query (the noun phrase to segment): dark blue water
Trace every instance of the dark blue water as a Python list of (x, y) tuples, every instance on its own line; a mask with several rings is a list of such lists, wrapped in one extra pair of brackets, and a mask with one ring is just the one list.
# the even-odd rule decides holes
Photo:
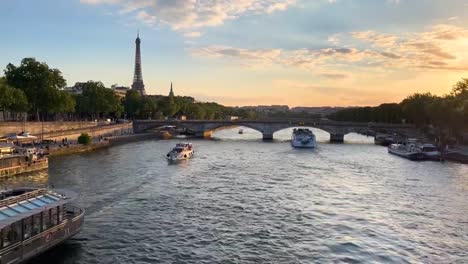
[(163, 157), (178, 140), (164, 141), (148, 141), (123, 145), (92, 153), (56, 158), (50, 161), (49, 174), (38, 178), (26, 177), (10, 180), (8, 184), (30, 184), (72, 188), (80, 191), (81, 197), (78, 202), (87, 209), (86, 221), (83, 231), (73, 239), (36, 259), (32, 263), (292, 263), (468, 263), (468, 165), (430, 162), (417, 163), (389, 155), (384, 147), (373, 146), (371, 139), (355, 135), (347, 138), (347, 143), (339, 145), (325, 143), (327, 135), (316, 131), (321, 142), (316, 150), (293, 150), (287, 141), (290, 131), (282, 131), (274, 135), (280, 140), (269, 143), (260, 141), (261, 135), (245, 128), (245, 135), (238, 135), (236, 130), (228, 130), (218, 133), (215, 140), (195, 140), (196, 158), (174, 166), (168, 164)]

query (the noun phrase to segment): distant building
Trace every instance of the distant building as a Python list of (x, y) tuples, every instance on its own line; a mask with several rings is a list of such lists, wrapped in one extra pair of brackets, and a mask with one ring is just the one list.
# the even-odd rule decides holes
[(292, 113), (293, 112), (300, 113), (305, 113), (315, 115), (326, 116), (334, 113), (343, 109), (345, 109), (345, 107), (331, 107), (325, 106), (327, 107), (295, 107), (291, 108)]
[(170, 92), (169, 93), (169, 97), (174, 97), (173, 86), (171, 81)]
[(127, 93), (130, 89), (129, 87), (121, 86), (115, 84), (111, 86), (112, 91), (113, 89), (114, 94), (121, 98), (121, 99), (125, 97)]
[(81, 95), (83, 92), (85, 83), (81, 82), (76, 82), (74, 86), (70, 87), (67, 87), (63, 89), (65, 91), (73, 95)]
[(260, 105), (258, 106), (244, 106), (239, 108), (241, 109), (254, 110), (259, 112), (266, 113), (281, 112), (285, 112), (289, 111), (289, 106), (285, 105), (273, 105), (269, 106), (265, 105)]
[(143, 82), (142, 71), (141, 54), (140, 47), (141, 41), (139, 37), (139, 32), (138, 34), (135, 42), (136, 46), (135, 58), (134, 73), (134, 77), (132, 86), (132, 90), (136, 90), (136, 91), (140, 92), (141, 95), (146, 95), (145, 86)]

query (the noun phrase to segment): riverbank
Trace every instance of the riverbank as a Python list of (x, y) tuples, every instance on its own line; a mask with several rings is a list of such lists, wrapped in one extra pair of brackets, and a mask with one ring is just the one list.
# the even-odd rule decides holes
[(3, 178), (15, 176), (27, 173), (29, 173), (48, 169), (48, 159), (46, 158), (42, 158), (42, 159), (32, 162), (27, 162), (23, 164), (19, 164), (15, 166), (3, 168), (0, 168), (0, 178)]
[(89, 152), (117, 145), (144, 140), (159, 139), (158, 134), (152, 133), (145, 133), (143, 134), (134, 134), (115, 136), (110, 137), (106, 138), (100, 141), (96, 141), (89, 145), (85, 145), (73, 143), (66, 145), (62, 145), (50, 147), (48, 152), (50, 157), (54, 157), (79, 153)]

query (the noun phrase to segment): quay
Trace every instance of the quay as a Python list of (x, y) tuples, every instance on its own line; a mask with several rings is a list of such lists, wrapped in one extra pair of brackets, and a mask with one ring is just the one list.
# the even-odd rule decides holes
[(0, 158), (0, 178), (8, 177), (12, 176), (17, 175), (45, 170), (48, 168), (48, 158), (46, 157), (40, 159), (35, 161), (25, 161), (23, 156), (17, 157), (16, 155), (11, 157), (6, 157)]

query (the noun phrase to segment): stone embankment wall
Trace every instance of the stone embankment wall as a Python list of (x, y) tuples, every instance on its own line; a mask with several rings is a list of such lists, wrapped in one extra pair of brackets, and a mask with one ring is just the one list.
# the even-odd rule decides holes
[(101, 136), (105, 137), (121, 135), (132, 134), (133, 132), (133, 128), (131, 123), (126, 123), (124, 124), (120, 124), (99, 126), (77, 129), (69, 130), (52, 132), (44, 134), (44, 138), (47, 139), (60, 141), (62, 139), (66, 137), (69, 141), (73, 141), (77, 139), (82, 133), (88, 133), (91, 137), (95, 138)]
[(44, 159), (30, 164), (26, 164), (18, 166), (0, 169), (0, 178), (13, 176), (16, 175), (33, 172), (41, 170), (44, 170), (48, 168), (48, 159)]
[(15, 133), (19, 133), (23, 131), (27, 131), (33, 135), (39, 135), (43, 133), (41, 132), (48, 133), (62, 131), (95, 127), (97, 126), (97, 122), (0, 122), (0, 137), (10, 134)]
[(66, 155), (78, 153), (80, 153), (92, 151), (103, 148), (109, 147), (110, 145), (109, 141), (101, 141), (103, 142), (94, 143), (90, 145), (85, 145), (77, 144), (56, 148), (51, 148), (49, 152), (49, 156), (52, 157)]

